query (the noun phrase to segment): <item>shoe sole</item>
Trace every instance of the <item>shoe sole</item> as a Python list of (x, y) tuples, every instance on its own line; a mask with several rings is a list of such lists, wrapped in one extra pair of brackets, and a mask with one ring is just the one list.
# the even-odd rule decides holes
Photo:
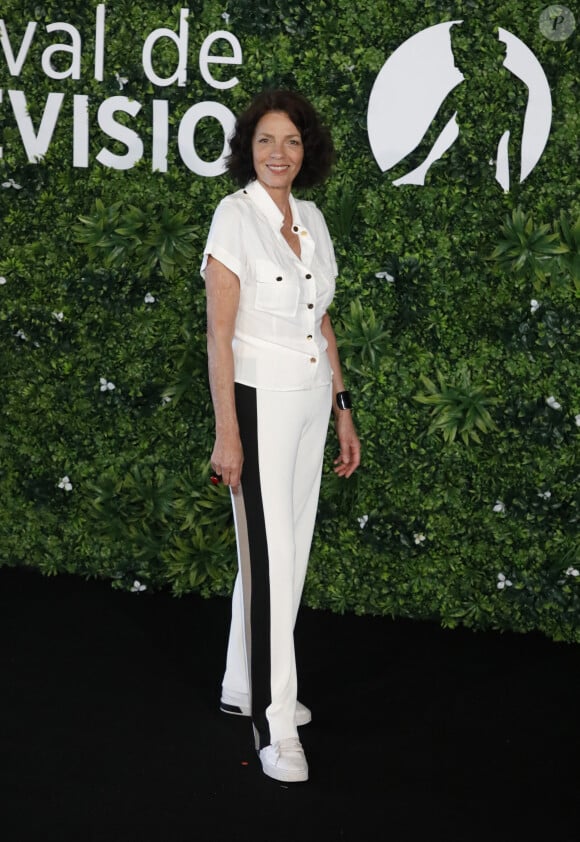
[(261, 760), (260, 758), (264, 774), (271, 778), (282, 782), (293, 783), (304, 782), (308, 780), (308, 769), (300, 771), (294, 771), (284, 770), (269, 764)]
[(220, 701), (220, 710), (227, 714), (239, 716), (249, 716), (249, 714), (245, 713), (239, 706), (231, 705)]

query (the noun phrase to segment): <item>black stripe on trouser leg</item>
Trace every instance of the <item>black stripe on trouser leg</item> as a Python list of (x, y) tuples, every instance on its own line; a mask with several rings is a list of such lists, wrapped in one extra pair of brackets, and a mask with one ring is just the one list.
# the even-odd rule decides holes
[[(236, 408), (244, 457), (241, 485), (243, 494), (247, 528), (250, 562), (250, 649), (248, 659), (251, 666), (250, 679), (250, 692), (252, 703), (252, 720), (258, 734), (260, 749), (271, 743), (269, 724), (266, 715), (266, 710), (271, 703), (270, 591), (268, 549), (259, 470), (257, 401), (256, 388), (235, 383)], [(242, 577), (247, 574), (247, 570), (242, 569)]]

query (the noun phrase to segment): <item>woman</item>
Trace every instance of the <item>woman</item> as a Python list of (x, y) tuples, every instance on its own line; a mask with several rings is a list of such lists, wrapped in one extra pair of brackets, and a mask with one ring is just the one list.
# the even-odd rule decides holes
[(337, 272), (332, 244), (322, 215), (313, 203), (294, 199), (291, 187), (309, 187), (321, 182), (329, 172), (333, 157), (332, 140), (309, 102), (292, 91), (272, 91), (260, 93), (236, 123), (227, 170), (243, 188), (222, 200), (214, 215), (201, 266), (207, 292), (209, 377), (216, 424), (216, 439), (210, 462), (215, 473), (231, 490), (237, 539), (239, 570), (234, 591), (226, 670), (222, 687), (221, 710), (252, 717), (257, 748), (265, 774), (280, 781), (302, 781), (308, 779), (308, 768), (296, 727), (311, 720), (310, 711), (298, 702), (293, 632), (305, 577), (316, 513), (329, 413), (333, 405), (340, 450), (334, 469), (340, 477), (350, 477), (360, 462), (360, 447), (351, 416), (349, 396), (344, 387), (335, 337), (326, 309), (332, 300)]

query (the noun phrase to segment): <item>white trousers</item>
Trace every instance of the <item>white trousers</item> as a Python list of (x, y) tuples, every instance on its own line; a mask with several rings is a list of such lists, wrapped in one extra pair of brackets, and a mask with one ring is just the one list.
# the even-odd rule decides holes
[(295, 720), (297, 682), (294, 646), (294, 627), (304, 585), (317, 508), (325, 443), (331, 405), (331, 386), (299, 391), (274, 392), (236, 384), (236, 405), (244, 455), (244, 462), (240, 490), (232, 496), (237, 541), (239, 569), (232, 600), (232, 617), (222, 694), (231, 701), (250, 702), (257, 746), (261, 748), (275, 741), (297, 735)]

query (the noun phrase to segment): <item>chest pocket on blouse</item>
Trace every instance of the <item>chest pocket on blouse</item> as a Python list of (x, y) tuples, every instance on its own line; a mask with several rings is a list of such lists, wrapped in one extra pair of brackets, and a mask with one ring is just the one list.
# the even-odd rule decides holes
[(293, 317), (297, 313), (300, 293), (300, 289), (293, 279), (291, 280), (288, 273), (276, 264), (268, 260), (258, 259), (256, 263), (256, 287), (255, 308), (260, 311), (286, 317)]

